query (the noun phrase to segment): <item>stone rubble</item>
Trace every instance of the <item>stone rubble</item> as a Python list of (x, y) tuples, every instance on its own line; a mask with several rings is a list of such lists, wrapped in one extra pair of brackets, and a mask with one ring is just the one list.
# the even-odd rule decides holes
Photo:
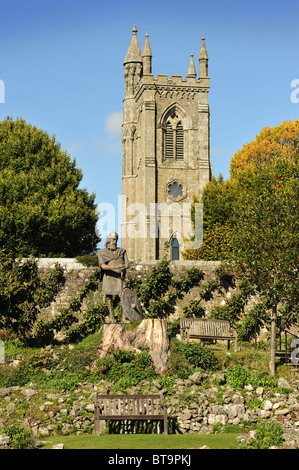
[[(227, 386), (213, 386), (213, 380), (217, 378), (218, 384), (223, 378), (220, 373), (211, 375), (201, 372), (196, 372), (187, 379), (176, 379), (171, 391), (163, 387), (159, 379), (152, 382), (144, 382), (140, 385), (127, 389), (125, 393), (162, 393), (168, 408), (168, 417), (177, 423), (176, 432), (181, 433), (212, 433), (214, 425), (241, 425), (243, 421), (255, 425), (259, 419), (269, 419), (281, 422), (285, 428), (283, 448), (299, 449), (299, 381), (290, 384), (284, 380), (280, 380), (280, 385), (287, 389), (291, 389), (290, 393), (272, 393), (259, 387), (255, 390), (251, 387), (246, 387), (242, 390), (236, 390)], [(73, 391), (37, 390), (33, 386), (0, 388), (0, 448), (7, 448), (9, 439), (4, 433), (4, 425), (16, 423), (29, 427), (35, 439), (41, 439), (54, 435), (61, 435), (89, 433), (93, 432), (94, 394), (98, 392), (106, 393), (112, 384), (102, 381), (97, 384), (87, 383), (81, 384)], [(244, 442), (244, 437), (240, 436), (239, 442)]]

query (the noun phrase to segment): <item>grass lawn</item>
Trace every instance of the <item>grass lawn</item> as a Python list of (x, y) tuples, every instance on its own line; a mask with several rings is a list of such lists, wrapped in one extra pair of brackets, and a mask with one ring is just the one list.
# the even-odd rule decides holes
[(225, 434), (186, 434), (180, 435), (176, 434), (167, 436), (159, 434), (110, 434), (112, 435), (105, 434), (100, 436), (86, 435), (52, 436), (43, 440), (49, 442), (43, 448), (51, 448), (54, 444), (63, 443), (65, 449), (197, 449), (202, 446), (206, 445), (212, 449), (232, 449), (237, 447), (236, 438), (239, 434), (229, 433)]

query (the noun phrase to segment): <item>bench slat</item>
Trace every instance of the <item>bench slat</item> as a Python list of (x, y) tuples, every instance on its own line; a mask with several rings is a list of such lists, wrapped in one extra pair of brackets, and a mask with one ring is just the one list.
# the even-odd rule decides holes
[(94, 399), (95, 409), (95, 434), (99, 434), (99, 420), (163, 420), (164, 424), (164, 433), (168, 434), (167, 425), (167, 409), (163, 402), (162, 395), (153, 394), (145, 395), (110, 395), (96, 394)]
[(143, 398), (143, 396), (136, 398), (136, 396), (132, 397), (121, 397), (117, 396), (115, 397), (109, 396), (104, 398), (97, 396), (96, 406), (99, 406), (100, 410), (103, 415), (124, 414), (149, 414), (161, 413), (161, 410), (163, 407), (161, 403), (160, 397), (157, 398), (156, 396)]
[[(181, 334), (183, 338), (216, 339), (221, 339), (230, 341), (231, 340), (235, 340), (235, 351), (237, 346), (237, 335), (235, 330), (231, 328), (230, 324), (227, 320), (223, 320), (204, 318), (182, 318), (180, 321)], [(228, 345), (229, 348), (229, 342)]]
[(165, 419), (163, 414), (157, 415), (158, 414), (140, 415), (126, 415), (120, 414), (122, 415), (105, 415), (104, 419), (108, 421), (111, 420), (119, 421), (123, 420), (127, 420), (131, 421), (136, 420), (161, 420)]

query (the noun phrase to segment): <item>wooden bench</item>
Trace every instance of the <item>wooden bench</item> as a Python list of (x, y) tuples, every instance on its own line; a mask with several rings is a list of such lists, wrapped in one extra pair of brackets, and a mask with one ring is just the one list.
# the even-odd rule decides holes
[(112, 395), (96, 394), (94, 401), (94, 424), (95, 426), (94, 431), (96, 435), (100, 435), (100, 420), (114, 421), (129, 420), (138, 420), (163, 421), (164, 425), (164, 434), (168, 434), (167, 417), (167, 408), (165, 404), (163, 404), (163, 394), (133, 395), (118, 394)]
[(229, 322), (225, 320), (212, 319), (202, 318), (182, 318), (180, 321), (180, 330), (182, 339), (198, 338), (199, 339), (209, 339), (228, 340), (228, 350), (230, 347), (230, 341), (233, 340), (234, 342), (234, 350), (237, 351), (237, 332), (231, 327)]

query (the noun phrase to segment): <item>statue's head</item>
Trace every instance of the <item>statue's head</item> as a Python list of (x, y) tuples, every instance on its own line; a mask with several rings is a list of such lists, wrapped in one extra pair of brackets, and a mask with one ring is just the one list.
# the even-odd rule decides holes
[(118, 236), (119, 235), (115, 232), (111, 232), (108, 236), (106, 242), (105, 241), (105, 246), (106, 248), (111, 250), (115, 250), (117, 246)]

